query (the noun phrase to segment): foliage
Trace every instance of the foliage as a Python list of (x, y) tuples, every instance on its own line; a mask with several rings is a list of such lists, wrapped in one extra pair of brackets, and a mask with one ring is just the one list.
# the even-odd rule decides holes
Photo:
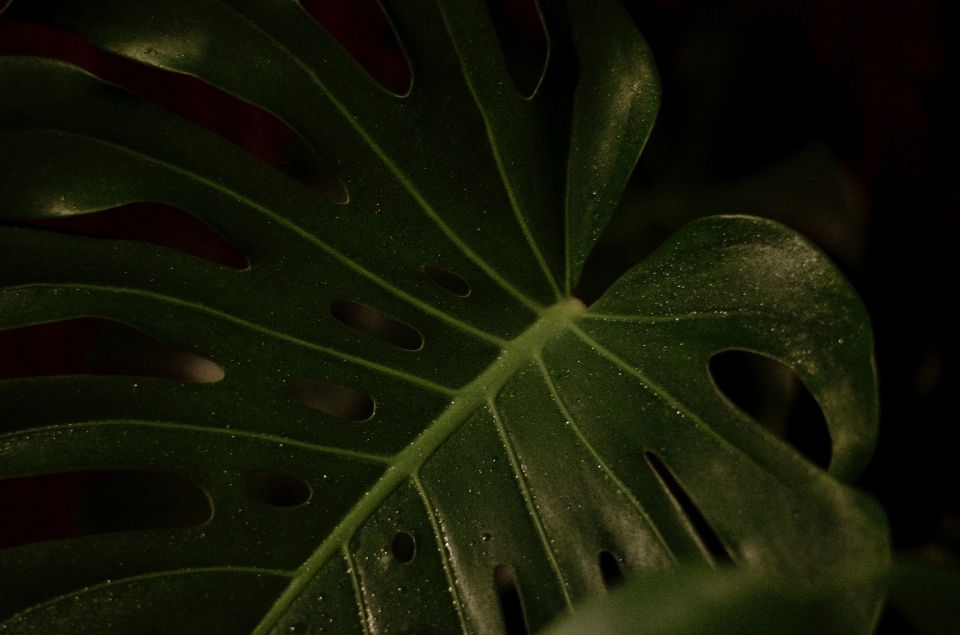
[(572, 635), (583, 633), (594, 635), (666, 634), (673, 635), (748, 634), (753, 635), (798, 633), (847, 633), (853, 627), (846, 607), (835, 602), (852, 588), (876, 585), (889, 587), (888, 606), (919, 635), (946, 635), (956, 633), (960, 615), (956, 600), (960, 591), (960, 568), (901, 555), (890, 570), (871, 563), (852, 563), (843, 574), (811, 583), (805, 580), (769, 576), (755, 570), (698, 566), (680, 567), (638, 576), (610, 594), (593, 599), (572, 615), (559, 620), (544, 631), (544, 635)]
[[(171, 0), (160, 4), (119, 0), (13, 1), (6, 15), (74, 31), (109, 51), (168, 70), (191, 74), (277, 115), (333, 167), (350, 196), (346, 204), (332, 201), (152, 103), (62, 63), (30, 58), (0, 59), (0, 220), (21, 221), (88, 213), (135, 201), (160, 201), (195, 214), (245, 252), (251, 267), (239, 271), (133, 241), (109, 241), (8, 225), (0, 229), (0, 329), (91, 315), (120, 321), (223, 370), (184, 381), (144, 377), (21, 378), (0, 384), (3, 409), (0, 478), (76, 470), (135, 468), (177, 475), (204, 489), (215, 511), (206, 524), (27, 545), (0, 553), (0, 629), (7, 632), (126, 633), (157, 627), (166, 633), (503, 632), (503, 598), (517, 592), (530, 632), (605, 588), (604, 556), (627, 575), (684, 562), (728, 560), (752, 571), (805, 581), (839, 580), (851, 562), (887, 565), (886, 525), (875, 503), (846, 484), (865, 466), (875, 441), (877, 410), (871, 334), (864, 307), (834, 266), (807, 241), (776, 223), (740, 216), (711, 217), (691, 223), (588, 308), (574, 296), (586, 258), (614, 208), (653, 123), (660, 95), (650, 51), (616, 0), (542, 2), (551, 55), (534, 95), (526, 99), (514, 87), (483, 1), (384, 2), (414, 72), (411, 92), (401, 97), (382, 89), (292, 0)], [(834, 446), (825, 473), (742, 413), (715, 388), (706, 366), (712, 355), (733, 348), (777, 358), (795, 371), (823, 407)], [(871, 581), (848, 586), (839, 596), (851, 631), (870, 628), (880, 588)]]
[(838, 576), (812, 584), (802, 580), (766, 576), (748, 569), (711, 569), (704, 567), (685, 567), (667, 570), (636, 578), (623, 588), (593, 602), (569, 618), (548, 629), (544, 635), (573, 635), (579, 633), (603, 635), (783, 635), (816, 632), (826, 635), (848, 633), (852, 626), (844, 609), (836, 604), (835, 597), (843, 595), (850, 586), (880, 584), (882, 573), (875, 569), (861, 570), (853, 566), (846, 576)]

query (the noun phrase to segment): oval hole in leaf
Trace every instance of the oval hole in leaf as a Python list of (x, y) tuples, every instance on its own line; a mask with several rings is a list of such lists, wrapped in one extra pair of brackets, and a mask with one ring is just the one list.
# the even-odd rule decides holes
[(95, 335), (104, 321), (97, 318), (80, 318), (4, 330), (0, 330), (0, 380), (31, 377), (91, 374), (89, 362)]
[(458, 275), (452, 272), (429, 264), (424, 264), (422, 269), (426, 277), (443, 289), (450, 293), (459, 297), (468, 297), (471, 292), (471, 288), (468, 282)]
[(504, 620), (506, 635), (527, 635), (528, 631), (521, 599), (512, 569), (509, 565), (501, 564), (494, 568), (494, 582)]
[(121, 531), (178, 528), (204, 524), (212, 518), (213, 510), (209, 497), (203, 490), (185, 478), (160, 472), (139, 470), (98, 470), (82, 472), (79, 489), (81, 535)]
[(535, 92), (543, 75), (547, 61), (548, 51), (548, 42), (546, 33), (536, 0), (487, 0), (488, 9), (500, 43), (507, 69), (516, 88), (523, 97), (530, 98)]
[(330, 309), (333, 316), (346, 325), (360, 332), (402, 349), (410, 351), (416, 351), (421, 349), (424, 343), (423, 338), (417, 330), (368, 306), (350, 301), (338, 300), (331, 303)]
[(212, 518), (213, 508), (205, 492), (187, 479), (162, 472), (127, 469), (77, 471), (0, 480), (0, 518), (4, 519), (0, 533), (0, 547), (8, 547), (48, 540), (127, 531), (169, 529), (202, 525)]
[(250, 267), (249, 261), (243, 252), (198, 218), (175, 207), (157, 203), (133, 203), (102, 211), (76, 214), (57, 218), (10, 223), (4, 223), (101, 238), (134, 240), (179, 251), (188, 255), (207, 260), (233, 269), (244, 270)]
[(793, 446), (814, 463), (825, 469), (829, 466), (832, 454), (832, 442), (825, 418), (819, 404), (790, 367), (766, 356), (742, 350), (728, 350), (714, 355), (709, 362), (710, 373), (720, 392), (745, 413)]
[(307, 483), (298, 478), (282, 472), (271, 470), (258, 470), (246, 474), (244, 478), (245, 491), (251, 498), (276, 507), (296, 507), (306, 504), (312, 496), (312, 490)]
[(394, 557), (401, 563), (409, 563), (414, 559), (416, 552), (416, 541), (413, 535), (405, 531), (401, 531), (396, 534), (391, 542), (391, 551)]
[(224, 377), (224, 370), (211, 360), (166, 344), (127, 325), (111, 320), (99, 318), (80, 318), (0, 331), (0, 380), (27, 377), (83, 375), (112, 375), (162, 378), (195, 383), (215, 383)]
[(79, 531), (77, 515), (77, 492), (78, 482), (77, 473), (58, 473), (0, 480), (0, 549), (49, 540), (62, 539), (77, 536)]
[(308, 187), (333, 203), (346, 204), (349, 200), (349, 194), (344, 184), (329, 165), (302, 139), (291, 131), (289, 135), (282, 136), (282, 159), (276, 167), (295, 180)]
[(618, 559), (611, 553), (605, 550), (600, 552), (598, 560), (600, 570), (604, 583), (607, 588), (612, 588), (620, 584), (623, 580), (623, 576)]
[(409, 93), (412, 81), (411, 68), (391, 24), (377, 0), (299, 0), (302, 7), (317, 22), (357, 61), (376, 82), (395, 95), (403, 96)]
[(122, 323), (103, 319), (94, 341), (91, 359), (91, 370), (96, 374), (144, 376), (172, 379), (194, 383), (215, 383), (223, 379), (225, 373), (221, 367), (209, 359), (168, 345)]
[(347, 202), (348, 194), (344, 185), (333, 171), (300, 136), (273, 114), (187, 74), (170, 71), (136, 62), (100, 49), (78, 36), (41, 25), (0, 19), (0, 53), (10, 55), (30, 55), (57, 59), (71, 63), (105, 80), (146, 97), (181, 117), (222, 137), (267, 164), (289, 175), (334, 202)]
[(322, 380), (304, 380), (292, 381), (290, 388), (291, 394), (300, 401), (306, 405), (336, 417), (352, 421), (367, 421), (373, 417), (375, 409), (375, 402), (370, 396), (361, 391), (334, 383)]
[(692, 499), (659, 456), (653, 452), (645, 451), (645, 456), (649, 464), (660, 479), (664, 487), (688, 520), (691, 528), (703, 546), (716, 562), (724, 564), (732, 564), (732, 558), (715, 532)]

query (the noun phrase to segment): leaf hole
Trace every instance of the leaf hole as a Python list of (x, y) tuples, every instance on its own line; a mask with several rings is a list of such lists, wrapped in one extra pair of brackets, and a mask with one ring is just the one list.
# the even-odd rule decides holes
[(715, 354), (709, 361), (709, 371), (715, 384), (722, 394), (742, 411), (791, 445), (815, 464), (825, 469), (829, 466), (832, 454), (832, 443), (828, 427), (821, 408), (813, 396), (796, 374), (789, 366), (766, 356), (742, 350), (728, 350)]
[(164, 343), (136, 329), (116, 321), (99, 318), (78, 318), (71, 320), (60, 321), (0, 331), (0, 379), (49, 376), (90, 375), (102, 375), (152, 377), (196, 383), (215, 383), (224, 378), (224, 370), (212, 360)]
[(619, 561), (613, 554), (605, 550), (600, 552), (598, 560), (599, 567), (604, 584), (608, 588), (614, 588), (623, 582), (623, 576)]
[(424, 264), (422, 270), (427, 278), (446, 291), (458, 297), (468, 297), (471, 292), (471, 288), (468, 282), (458, 275), (450, 271), (428, 264)]
[(405, 531), (401, 531), (396, 534), (391, 542), (391, 551), (394, 557), (401, 563), (408, 563), (412, 561), (416, 554), (416, 541), (413, 535)]
[(45, 19), (42, 6), (37, 16), (31, 15), (32, 6), (27, 2), (14, 7), (17, 21), (0, 20), (0, 54), (36, 56), (57, 59), (71, 63), (105, 80), (143, 96), (181, 117), (227, 140), (263, 162), (289, 175), (334, 202), (346, 202), (348, 196), (345, 186), (333, 171), (298, 134), (272, 113), (232, 95), (190, 75), (166, 70), (134, 61), (98, 48), (84, 39), (68, 32), (28, 22)]
[(94, 340), (90, 367), (95, 374), (159, 377), (194, 383), (215, 383), (223, 379), (225, 373), (221, 367), (209, 359), (168, 345), (135, 329), (115, 321), (104, 320), (100, 327)]
[(707, 552), (712, 556), (715, 562), (723, 564), (733, 564), (732, 558), (720, 539), (689, 495), (659, 456), (653, 452), (645, 451), (645, 456), (649, 464), (655, 472), (670, 495), (688, 521), (691, 529)]
[(292, 382), (290, 388), (291, 394), (297, 399), (306, 405), (338, 418), (358, 422), (370, 420), (374, 416), (375, 404), (373, 398), (361, 391), (328, 381), (322, 380), (309, 380), (305, 379)]
[(0, 480), (0, 549), (50, 540), (70, 538), (79, 535), (77, 504), (78, 473), (58, 473)]
[(516, 583), (513, 570), (509, 565), (501, 564), (494, 568), (494, 582), (504, 620), (506, 635), (528, 635), (528, 630), (521, 599)]
[(278, 163), (277, 168), (295, 180), (306, 186), (333, 203), (342, 204), (349, 202), (349, 194), (344, 184), (329, 165), (298, 135), (290, 131), (290, 135), (281, 135), (282, 158)]
[(119, 532), (181, 528), (205, 524), (212, 518), (213, 509), (207, 493), (190, 481), (179, 476), (161, 472), (127, 469), (65, 472), (7, 479), (0, 482), (0, 549), (43, 541)]
[(244, 478), (244, 485), (247, 495), (256, 500), (277, 507), (296, 507), (306, 504), (312, 496), (312, 490), (307, 483), (296, 477), (282, 472), (271, 470), (259, 470), (247, 473)]
[(423, 346), (423, 338), (417, 330), (368, 306), (350, 301), (338, 300), (331, 303), (330, 309), (333, 316), (344, 324), (364, 334), (375, 338), (399, 348), (410, 351), (419, 351)]
[(177, 528), (200, 525), (209, 521), (213, 515), (213, 509), (209, 498), (203, 490), (185, 478), (160, 472), (136, 470), (99, 470), (84, 473), (80, 485), (80, 522), (82, 534), (137, 530)]
[(98, 238), (133, 240), (171, 249), (227, 267), (243, 271), (250, 267), (249, 260), (242, 251), (198, 218), (178, 208), (158, 203), (132, 203), (106, 210), (88, 213), (78, 213), (58, 218), (25, 221), (5, 224), (30, 227)]
[(90, 363), (94, 337), (104, 320), (97, 318), (82, 318), (0, 330), (0, 380), (30, 377), (57, 376), (91, 374)]
[(536, 0), (487, 0), (487, 5), (503, 54), (506, 67), (517, 90), (524, 98), (531, 98), (535, 92), (544, 73), (548, 55), (548, 39)]
[(332, 36), (377, 83), (395, 95), (402, 96), (409, 94), (412, 81), (411, 68), (389, 19), (377, 0), (299, 0), (304, 10)]

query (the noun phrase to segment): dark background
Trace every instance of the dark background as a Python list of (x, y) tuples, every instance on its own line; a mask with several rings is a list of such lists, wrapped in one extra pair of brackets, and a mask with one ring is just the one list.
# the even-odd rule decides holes
[[(663, 96), (659, 119), (617, 215), (592, 259), (580, 295), (589, 301), (685, 222), (711, 213), (750, 213), (778, 219), (808, 236), (833, 258), (859, 291), (871, 314), (876, 336), (882, 410), (880, 441), (874, 461), (858, 484), (878, 498), (889, 514), (896, 549), (955, 564), (960, 550), (960, 500), (956, 445), (949, 433), (959, 423), (949, 404), (960, 388), (960, 363), (953, 307), (960, 254), (960, 119), (957, 22), (949, 18), (947, 0), (629, 0), (626, 7), (651, 44), (661, 75)], [(64, 59), (155, 100), (177, 113), (220, 134), (281, 170), (330, 189), (322, 166), (305, 161), (293, 135), (273, 117), (194, 80), (134, 64), (105, 53), (69, 34), (0, 19), (0, 54), (30, 54)], [(104, 476), (51, 475), (0, 483), (0, 547), (83, 533), (82, 495)], [(233, 266), (244, 267), (243, 256), (184, 213), (157, 205), (138, 205), (51, 225), (61, 229), (144, 240), (174, 247)], [(372, 0), (304, 0), (303, 4), (382, 84), (402, 94), (410, 73), (386, 20)], [(90, 354), (104, 325), (92, 320), (0, 332), (0, 378), (90, 372)], [(518, 56), (538, 60), (543, 41), (530, 0), (489, 0)], [(909, 632), (894, 614), (881, 626), (884, 632)]]

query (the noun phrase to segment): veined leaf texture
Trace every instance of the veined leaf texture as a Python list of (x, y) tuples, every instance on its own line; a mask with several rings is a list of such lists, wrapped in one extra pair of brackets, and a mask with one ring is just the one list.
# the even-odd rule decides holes
[[(617, 0), (543, 1), (539, 6), (548, 41), (547, 62), (531, 96), (522, 94), (511, 75), (488, 6), (481, 0), (382, 1), (411, 67), (410, 91), (400, 96), (380, 86), (294, 0), (174, 0), (162, 3), (115, 0), (12, 1), (3, 15), (68, 30), (119, 56), (197, 78), (274, 114), (335, 172), (346, 195), (338, 198), (265, 165), (229, 143), (136, 95), (62, 62), (25, 57), (0, 57), (0, 329), (91, 317), (115, 321), (189, 357), (191, 372), (22, 378), (0, 382), (0, 479), (83, 470), (138, 470), (184, 478), (206, 494), (213, 514), (201, 524), (123, 531), (25, 545), (0, 551), (0, 633), (496, 633), (535, 632), (617, 579), (692, 561), (723, 563), (809, 580), (840, 573), (848, 562), (887, 562), (886, 524), (875, 502), (848, 485), (871, 455), (878, 416), (871, 330), (862, 304), (834, 266), (803, 238), (776, 223), (737, 215), (693, 222), (587, 308), (575, 295), (585, 261), (617, 203), (654, 122), (660, 93), (651, 52)], [(831, 464), (825, 472), (738, 410), (716, 387), (707, 368), (711, 356), (733, 348), (767, 355), (793, 368), (823, 408), (832, 440)], [(250, 267), (227, 266), (138, 241), (101, 239), (44, 230), (23, 222), (91, 213), (147, 200), (192, 213), (243, 253)], [(846, 597), (852, 629), (868, 628), (879, 597), (873, 587)]]

